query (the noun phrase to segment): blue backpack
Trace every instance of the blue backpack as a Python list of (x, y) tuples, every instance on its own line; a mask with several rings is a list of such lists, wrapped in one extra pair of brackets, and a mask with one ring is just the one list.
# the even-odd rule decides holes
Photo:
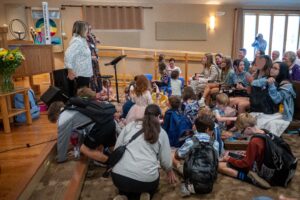
[[(36, 119), (39, 118), (40, 114), (40, 109), (35, 100), (35, 96), (33, 91), (30, 89), (28, 92), (29, 99), (30, 103), (30, 111), (32, 119)], [(16, 94), (14, 97), (14, 104), (16, 109), (23, 109), (25, 108), (24, 103), (24, 98), (23, 94)], [(17, 122), (21, 123), (26, 122), (26, 114), (24, 113), (21, 114), (16, 116), (15, 118), (16, 122)]]
[(179, 113), (179, 111), (170, 109), (165, 113), (163, 128), (167, 133), (169, 138), (170, 144), (173, 147), (180, 147), (184, 141), (180, 142), (179, 139), (180, 138), (184, 135), (185, 132), (191, 130), (192, 128), (192, 124), (188, 118), (182, 114)]

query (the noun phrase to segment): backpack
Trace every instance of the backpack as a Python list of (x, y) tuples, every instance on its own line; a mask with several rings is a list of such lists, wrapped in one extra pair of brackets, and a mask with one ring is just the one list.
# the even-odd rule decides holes
[(250, 112), (261, 112), (265, 114), (273, 114), (279, 111), (279, 105), (274, 103), (270, 96), (269, 97), (268, 86), (262, 88), (260, 87), (253, 86), (251, 87), (250, 102)]
[[(40, 114), (40, 109), (38, 105), (37, 104), (36, 100), (35, 95), (32, 89), (31, 89), (27, 91), (29, 92), (28, 93), (30, 105), (30, 111), (32, 119), (36, 119), (39, 118)], [(16, 109), (23, 109), (25, 108), (24, 103), (24, 98), (23, 94), (15, 94), (14, 99), (14, 105)], [(16, 122), (17, 122), (21, 123), (26, 122), (26, 115), (27, 114), (23, 113), (18, 115), (15, 117)]]
[(264, 156), (263, 163), (260, 170), (259, 170), (258, 174), (272, 185), (275, 186), (281, 186), (286, 187), (291, 180), (295, 174), (297, 166), (297, 160), (292, 153), (289, 145), (281, 138), (274, 135), (265, 130), (266, 134), (257, 134), (251, 137), (253, 138), (257, 137), (258, 138), (262, 138), (265, 142), (265, 151)]
[(217, 177), (218, 161), (218, 156), (216, 151), (213, 146), (213, 141), (207, 142), (202, 142), (198, 140), (194, 135), (192, 138), (194, 142), (194, 146), (189, 156), (184, 163), (184, 179), (193, 185), (194, 189), (197, 194), (203, 194), (210, 193), (213, 189), (213, 185)]
[(185, 116), (179, 113), (179, 111), (173, 110), (168, 110), (165, 114), (164, 125), (163, 123), (163, 128), (167, 133), (169, 138), (170, 144), (173, 147), (180, 147), (183, 143), (184, 141), (179, 142), (179, 138), (183, 136), (185, 132), (192, 129), (192, 125), (189, 119)]
[(104, 124), (108, 122), (109, 121), (114, 120), (114, 114), (116, 111), (116, 109), (114, 105), (110, 103), (106, 102), (100, 102), (96, 100), (91, 100), (85, 99), (78, 97), (74, 97), (70, 98), (65, 107), (64, 110), (75, 110), (83, 114), (88, 117), (94, 122), (100, 124)]

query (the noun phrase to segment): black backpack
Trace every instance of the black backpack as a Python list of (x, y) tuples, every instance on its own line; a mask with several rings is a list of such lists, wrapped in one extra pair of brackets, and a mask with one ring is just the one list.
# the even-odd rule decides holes
[(213, 190), (213, 185), (217, 177), (218, 161), (218, 155), (216, 151), (213, 146), (213, 141), (207, 142), (200, 142), (194, 135), (192, 138), (194, 142), (194, 146), (189, 156), (184, 163), (184, 179), (189, 183), (193, 184), (195, 192), (199, 194), (204, 194), (209, 193)]
[(290, 147), (283, 139), (272, 134), (265, 130), (266, 134), (257, 134), (251, 137), (255, 139), (255, 137), (264, 139), (265, 143), (265, 151), (264, 156), (263, 163), (260, 170), (259, 170), (258, 174), (272, 185), (275, 186), (282, 186), (286, 187), (291, 180), (295, 174), (297, 166), (297, 160), (292, 153)]
[(110, 103), (106, 102), (100, 102), (96, 100), (91, 100), (85, 99), (78, 97), (74, 97), (70, 98), (65, 107), (64, 110), (74, 110), (78, 111), (88, 117), (94, 122), (100, 124), (104, 124), (114, 119), (114, 114), (116, 111), (116, 109), (114, 105)]
[(279, 111), (279, 105), (274, 103), (270, 96), (269, 97), (268, 86), (262, 88), (260, 87), (253, 86), (251, 87), (250, 100), (250, 112), (260, 112), (266, 114), (273, 114)]

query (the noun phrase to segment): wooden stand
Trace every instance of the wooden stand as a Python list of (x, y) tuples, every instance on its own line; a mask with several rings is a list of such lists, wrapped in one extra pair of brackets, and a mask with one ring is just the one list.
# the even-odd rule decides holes
[(0, 48), (7, 48), (7, 36), (8, 28), (6, 27), (0, 27)]
[[(26, 112), (26, 120), (27, 124), (32, 124), (32, 120), (30, 110), (30, 106), (28, 92), (29, 88), (25, 88), (19, 87), (20, 88), (16, 88), (14, 91), (5, 93), (0, 93), (1, 110), (0, 117), (3, 121), (4, 131), (6, 133), (10, 133), (11, 131), (9, 118), (20, 114)], [(24, 96), (24, 102), (25, 108), (23, 109), (13, 109), (11, 105), (11, 96), (12, 96), (17, 93), (22, 93)]]
[(38, 86), (34, 84), (32, 76), (35, 75), (46, 73), (51, 73), (50, 76), (50, 81), (52, 86), (53, 82), (53, 78), (52, 71), (53, 73), (54, 67), (54, 59), (53, 54), (52, 45), (45, 45), (23, 44), (11, 44), (11, 41), (9, 47), (9, 48), (13, 49), (15, 48), (19, 48), (23, 54), (25, 58), (20, 67), (18, 67), (14, 75), (14, 78), (29, 76), (29, 82), (31, 87), (37, 95), (38, 93), (39, 95), (40, 90)]

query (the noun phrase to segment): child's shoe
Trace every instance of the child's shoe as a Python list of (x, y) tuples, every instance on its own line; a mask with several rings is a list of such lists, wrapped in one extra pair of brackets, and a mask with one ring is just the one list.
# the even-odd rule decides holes
[(189, 188), (187, 188), (185, 183), (182, 183), (180, 189), (181, 197), (187, 197), (191, 195), (190, 191), (187, 189)]

